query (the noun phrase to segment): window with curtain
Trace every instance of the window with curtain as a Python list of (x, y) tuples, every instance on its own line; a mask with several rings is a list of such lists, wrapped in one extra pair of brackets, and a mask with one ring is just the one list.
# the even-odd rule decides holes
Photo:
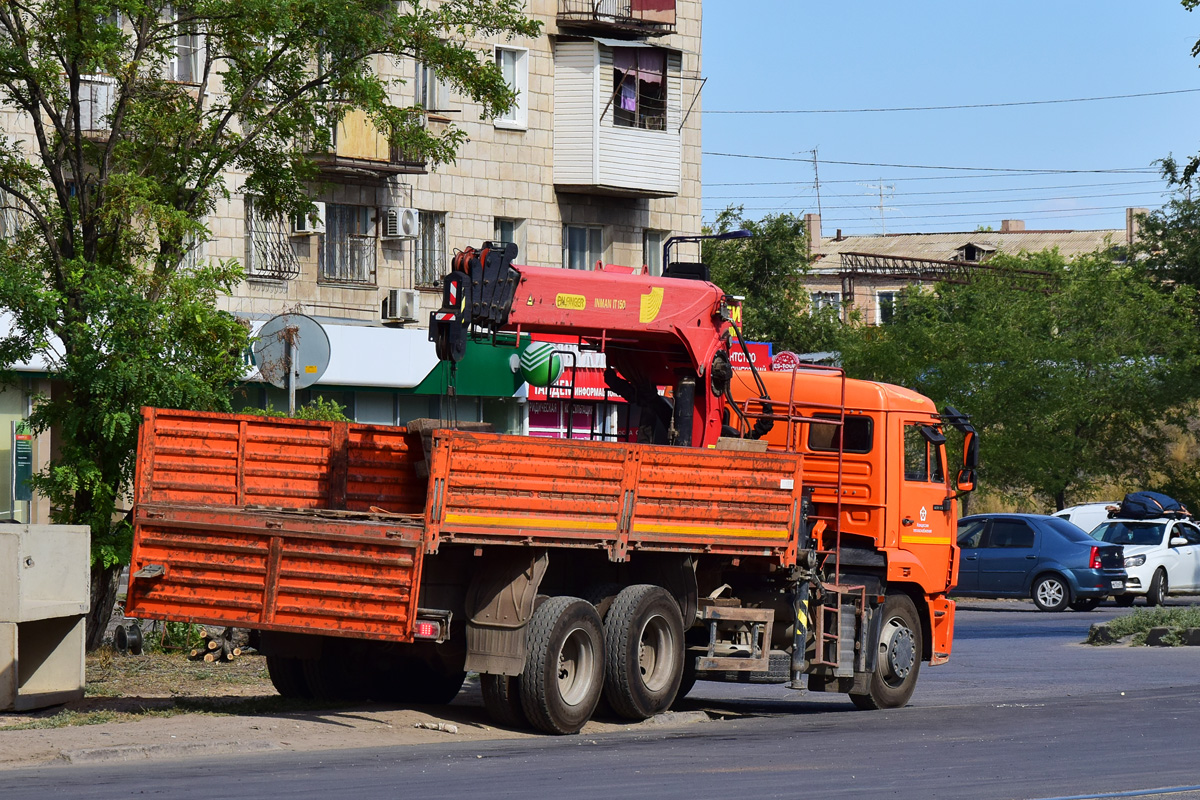
[(603, 228), (595, 226), (581, 226), (569, 225), (564, 227), (563, 248), (563, 266), (570, 269), (587, 270), (593, 269), (598, 261), (602, 261), (604, 252), (603, 239)]
[(361, 206), (326, 204), (326, 227), (323, 238), (321, 277), (327, 281), (374, 284), (376, 271), (376, 238), (374, 234), (370, 208)]
[(666, 51), (651, 48), (613, 48), (614, 84), (612, 105), (614, 125), (661, 131), (666, 130), (667, 89), (666, 82)]

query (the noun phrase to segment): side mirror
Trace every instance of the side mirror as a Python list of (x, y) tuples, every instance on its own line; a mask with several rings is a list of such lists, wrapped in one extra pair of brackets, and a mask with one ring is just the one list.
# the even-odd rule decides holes
[(1186, 538), (1178, 536), (1172, 536), (1169, 541), (1169, 547), (1176, 547), (1185, 546), (1189, 543)]
[(956, 478), (956, 490), (960, 492), (970, 492), (975, 490), (975, 470), (964, 467), (958, 471)]

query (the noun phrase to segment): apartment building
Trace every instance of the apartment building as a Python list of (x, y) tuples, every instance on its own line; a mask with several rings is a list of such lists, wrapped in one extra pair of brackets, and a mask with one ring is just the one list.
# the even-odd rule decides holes
[(1068, 260), (1084, 254), (1133, 243), (1138, 233), (1138, 217), (1148, 212), (1141, 208), (1126, 209), (1126, 228), (1122, 229), (1075, 230), (1028, 230), (1023, 220), (1002, 220), (998, 229), (939, 233), (907, 233), (843, 236), (839, 229), (833, 237), (823, 237), (819, 214), (804, 215), (814, 265), (804, 281), (813, 307), (840, 307), (843, 319), (857, 312), (869, 326), (889, 322), (899, 291), (910, 285), (930, 284), (962, 273), (1002, 252), (1013, 254), (1057, 249)]
[[(602, 261), (661, 271), (662, 245), (671, 234), (698, 233), (701, 224), (700, 145), (701, 0), (529, 0), (527, 14), (544, 24), (539, 38), (471, 42), (471, 46), (496, 61), (519, 98), (516, 107), (498, 119), (485, 119), (479, 106), (460, 97), (423, 64), (380, 65), (380, 70), (398, 70), (405, 83), (394, 102), (425, 107), (430, 127), (458, 126), (468, 134), (455, 162), (432, 169), (392, 151), (364, 118), (351, 116), (338, 129), (334, 151), (322, 159), (323, 186), (313, 187), (320, 218), (269, 224), (255, 216), (252, 198), (236, 192), (210, 222), (214, 237), (196, 256), (243, 259), (249, 277), (227, 304), (230, 311), (258, 323), (284, 310), (299, 310), (321, 321), (331, 338), (331, 366), (313, 391), (345, 404), (359, 421), (402, 423), (414, 417), (447, 415), (441, 395), (450, 377), (435, 360), (425, 332), (428, 313), (441, 304), (441, 281), (454, 250), (489, 240), (511, 241), (519, 247), (518, 263), (589, 270)], [(500, 430), (527, 429), (527, 412), (502, 354), (474, 347), (459, 371), (457, 417), (494, 422)], [(252, 384), (244, 402), (283, 404), (276, 389)]]

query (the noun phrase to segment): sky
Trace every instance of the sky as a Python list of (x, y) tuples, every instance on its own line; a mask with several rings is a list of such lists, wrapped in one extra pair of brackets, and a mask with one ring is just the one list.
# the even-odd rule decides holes
[[(1002, 219), (1022, 219), (1029, 230), (1124, 229), (1126, 207), (1157, 208), (1169, 197), (1153, 161), (1171, 154), (1182, 159), (1200, 151), (1200, 62), (1189, 54), (1200, 33), (1200, 11), (1188, 13), (1177, 0), (1009, 0), (1005, 2), (896, 0), (705, 0), (703, 7), (703, 205), (706, 224), (729, 205), (742, 205), (749, 220), (785, 212), (800, 214), (819, 210), (814, 177), (819, 177), (823, 235), (971, 231), (986, 225), (998, 230)], [(837, 110), (1017, 103), (1163, 93), (1157, 96), (1002, 107), (886, 112), (749, 114), (720, 112)]]

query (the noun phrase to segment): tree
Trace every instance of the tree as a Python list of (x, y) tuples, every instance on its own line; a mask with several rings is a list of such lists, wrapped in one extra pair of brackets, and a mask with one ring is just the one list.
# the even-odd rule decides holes
[(750, 239), (708, 240), (703, 241), (702, 260), (709, 265), (712, 281), (730, 294), (743, 297), (743, 334), (748, 341), (769, 341), (782, 349), (805, 352), (829, 348), (837, 339), (841, 326), (836, 308), (813, 309), (803, 279), (811, 264), (807, 234), (802, 220), (790, 213), (769, 215), (758, 221), (744, 219), (741, 207), (730, 207), (719, 213), (712, 229), (705, 233), (724, 233), (739, 229), (749, 230), (753, 235)]
[(242, 376), (246, 331), (233, 317), (215, 311), (217, 299), (242, 277), (235, 261), (189, 266), (188, 251), (209, 235), (202, 221), (230, 191), (226, 176), (239, 172), (259, 215), (309, 214), (308, 186), (319, 177), (312, 154), (330, 149), (338, 122), (351, 112), (364, 114), (394, 147), (436, 164), (450, 159), (465, 135), (452, 126), (439, 134), (424, 126), (424, 110), (392, 103), (399, 86), (375, 67), (406, 56), (424, 63), (492, 115), (515, 101), (489, 51), (469, 47), (469, 38), (536, 34), (539, 26), (522, 16), (523, 0), (446, 0), (433, 6), (389, 0), (190, 0), (173, 5), (161, 0), (0, 0), (0, 112), (7, 120), (0, 138), (0, 197), (16, 229), (0, 241), (0, 310), (12, 316), (12, 331), (0, 341), (0, 367), (41, 352), (62, 389), (39, 403), (30, 420), (36, 431), (54, 430), (58, 451), (34, 485), (51, 500), (55, 521), (90, 525), (93, 535), (93, 613), (89, 618), (89, 646), (98, 645), (116, 587), (117, 565), (127, 557), (129, 526), (114, 513), (131, 486), (140, 405), (227, 409), (230, 389)]
[(1200, 176), (1185, 177), (1176, 160), (1170, 156), (1158, 161), (1163, 177), (1176, 194), (1161, 208), (1154, 210), (1141, 217), (1139, 235), (1131, 249), (1131, 255), (1153, 275), (1163, 280), (1186, 283), (1194, 287), (1200, 287)]
[(1069, 264), (1055, 250), (1037, 254), (999, 255), (977, 270), (966, 284), (941, 283), (932, 292), (915, 287), (902, 291), (892, 323), (877, 329), (853, 331), (842, 346), (845, 364), (850, 374), (903, 384), (972, 415), (981, 437), (981, 484), (1007, 493), (1033, 495), (1060, 508), (1102, 483), (1148, 482), (1168, 465), (1172, 426), (1182, 423), (1195, 396), (1200, 344), (1194, 320), (1197, 296), (1190, 286), (1164, 287), (1137, 267), (1115, 262), (1107, 252), (1079, 257)]

